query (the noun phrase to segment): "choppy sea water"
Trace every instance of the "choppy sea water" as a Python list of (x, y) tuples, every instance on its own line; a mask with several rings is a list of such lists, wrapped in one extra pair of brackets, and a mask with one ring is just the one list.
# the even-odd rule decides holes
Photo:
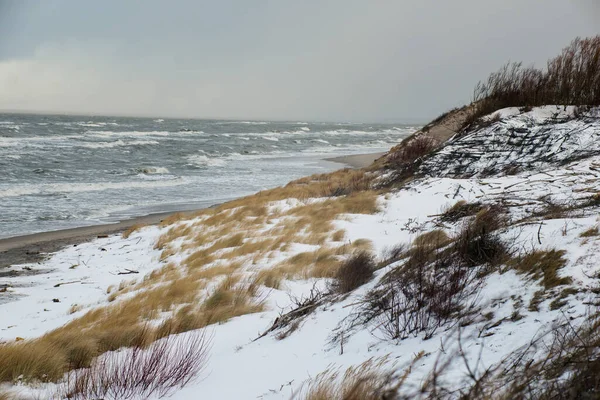
[(0, 238), (37, 232), (110, 222), (150, 213), (198, 208), (284, 184), (293, 179), (312, 174), (327, 172), (344, 166), (322, 160), (328, 157), (350, 154), (385, 151), (418, 128), (406, 125), (348, 124), (289, 122), (200, 120), (0, 114)]

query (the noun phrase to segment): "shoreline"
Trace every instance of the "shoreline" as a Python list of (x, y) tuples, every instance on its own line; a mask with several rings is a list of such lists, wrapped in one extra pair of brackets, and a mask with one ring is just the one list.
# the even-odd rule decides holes
[(349, 155), (341, 156), (323, 159), (326, 161), (334, 162), (338, 163), (345, 164), (353, 168), (365, 168), (384, 155), (388, 152), (378, 152), (376, 153), (372, 153)]
[[(191, 214), (206, 208), (213, 207), (217, 204), (205, 207), (191, 210), (172, 211), (148, 214), (123, 220), (115, 223), (101, 224), (22, 235), (0, 239), (0, 270), (13, 265), (41, 262), (49, 253), (58, 251), (67, 246), (74, 246), (97, 238), (122, 232), (135, 225), (154, 225), (158, 224), (167, 217), (178, 213)], [(386, 152), (372, 153), (341, 156), (323, 159), (326, 161), (345, 164), (352, 168), (364, 168)]]

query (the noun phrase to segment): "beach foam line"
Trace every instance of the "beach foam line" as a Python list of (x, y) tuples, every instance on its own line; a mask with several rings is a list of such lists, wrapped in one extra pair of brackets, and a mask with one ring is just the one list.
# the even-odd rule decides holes
[(179, 177), (169, 180), (139, 181), (112, 182), (94, 183), (69, 183), (51, 184), (29, 185), (23, 185), (1, 190), (0, 191), (0, 198), (15, 197), (30, 195), (44, 195), (66, 193), (74, 193), (98, 191), (127, 189), (136, 188), (144, 188), (167, 187), (177, 186), (187, 184), (188, 180)]

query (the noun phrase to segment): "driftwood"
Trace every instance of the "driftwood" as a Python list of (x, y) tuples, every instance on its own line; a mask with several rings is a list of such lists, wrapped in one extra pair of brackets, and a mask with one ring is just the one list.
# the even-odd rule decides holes
[(54, 285), (54, 287), (58, 287), (69, 284), (79, 283), (82, 281), (72, 281), (68, 282), (60, 283)]
[(117, 273), (117, 275), (121, 275), (138, 274), (139, 272), (139, 271), (127, 269), (125, 269), (125, 272), (121, 272), (121, 271)]

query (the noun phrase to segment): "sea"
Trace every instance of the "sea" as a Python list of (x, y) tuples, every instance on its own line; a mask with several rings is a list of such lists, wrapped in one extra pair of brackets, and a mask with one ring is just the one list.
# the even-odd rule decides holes
[(340, 169), (345, 165), (324, 160), (331, 157), (385, 151), (416, 130), (418, 126), (398, 124), (378, 124), (209, 120), (52, 115), (0, 114), (0, 238), (112, 222), (154, 213), (189, 210), (206, 207), (262, 190), (279, 186), (299, 177)]

